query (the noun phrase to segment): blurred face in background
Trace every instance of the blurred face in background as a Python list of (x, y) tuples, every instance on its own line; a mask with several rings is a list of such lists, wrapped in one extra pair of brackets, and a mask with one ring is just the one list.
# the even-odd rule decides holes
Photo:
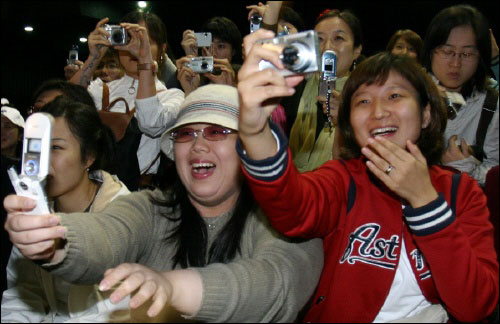
[(417, 52), (415, 48), (407, 42), (404, 38), (400, 37), (396, 42), (391, 52), (392, 54), (397, 55), (405, 55), (412, 58), (416, 59), (417, 57)]
[(3, 114), (1, 117), (1, 151), (2, 155), (9, 157), (15, 157), (15, 153), (18, 142), (22, 139), (22, 133), (21, 129), (17, 125), (13, 123), (6, 117)]
[(320, 43), (320, 47), (323, 54), (327, 50), (334, 50), (337, 56), (337, 76), (340, 77), (348, 76), (350, 68), (355, 60), (359, 57), (362, 49), (361, 45), (354, 49), (354, 36), (349, 26), (340, 17), (331, 17), (321, 21), (315, 26), (315, 30), (318, 34), (318, 38)]
[(479, 61), (479, 52), (477, 48), (476, 36), (471, 26), (468, 25), (464, 26), (458, 26), (452, 29), (445, 44), (442, 45), (433, 50), (431, 61), (432, 71), (435, 76), (448, 91), (460, 92), (464, 84), (471, 79), (477, 69)]

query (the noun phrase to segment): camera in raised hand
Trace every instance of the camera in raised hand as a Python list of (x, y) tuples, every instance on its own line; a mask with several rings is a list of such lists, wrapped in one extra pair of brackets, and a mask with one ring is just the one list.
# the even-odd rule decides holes
[[(279, 71), (281, 75), (286, 76), (315, 72), (319, 70), (321, 61), (319, 44), (316, 32), (310, 31), (294, 34), (278, 36), (271, 39), (257, 41), (264, 46), (274, 50), (280, 50), (280, 58), (286, 68)], [(259, 64), (259, 69), (262, 70), (270, 68), (277, 69), (272, 63), (262, 60)]]
[(112, 46), (118, 45), (119, 46), (128, 44), (129, 40), (130, 40), (129, 37), (128, 33), (124, 27), (117, 25), (109, 25), (107, 24), (102, 27), (111, 35), (107, 38)]

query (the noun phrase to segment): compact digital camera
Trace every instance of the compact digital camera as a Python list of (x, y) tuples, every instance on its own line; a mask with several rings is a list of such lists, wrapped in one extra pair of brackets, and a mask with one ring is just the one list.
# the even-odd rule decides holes
[(124, 27), (117, 25), (109, 25), (107, 24), (102, 27), (111, 35), (108, 38), (112, 46), (119, 45), (126, 45), (129, 41), (129, 37), (128, 33)]
[(335, 85), (336, 76), (337, 70), (337, 56), (335, 52), (330, 50), (328, 50), (323, 53), (322, 57), (321, 72), (321, 77), (319, 91), (319, 96), (327, 97), (326, 96), (328, 92), (328, 88), (334, 89)]
[(252, 15), (252, 16), (250, 19), (250, 33), (252, 33), (257, 30), (260, 29), (263, 18), (263, 17), (256, 13)]
[(196, 32), (195, 35), (197, 42), (197, 47), (210, 47), (212, 43), (212, 34), (209, 32)]
[[(320, 68), (320, 63), (321, 59), (318, 38), (316, 32), (311, 30), (299, 33), (279, 36), (271, 39), (260, 40), (258, 43), (263, 44), (264, 47), (269, 44), (269, 48), (274, 50), (279, 49), (281, 54), (280, 58), (286, 68), (279, 71), (281, 75), (286, 76), (308, 73), (318, 71)], [(259, 69), (262, 70), (270, 68), (277, 69), (273, 64), (263, 59), (259, 64)]]
[(187, 63), (187, 66), (197, 73), (209, 73), (213, 71), (214, 67), (214, 61), (212, 56), (201, 56), (199, 57), (193, 57), (189, 63)]
[(51, 137), (54, 120), (52, 116), (46, 113), (34, 113), (26, 120), (24, 132), (22, 163), (22, 170), (19, 176), (13, 167), (8, 170), (8, 174), (17, 195), (31, 198), (37, 201), (36, 208), (26, 214), (36, 215), (49, 214), (50, 210), (48, 206), (47, 197), (44, 189), (50, 165)]
[(67, 63), (69, 65), (74, 65), (76, 61), (77, 59), (78, 61), (78, 49), (79, 49), (77, 45), (73, 45), (70, 51), (68, 56)]

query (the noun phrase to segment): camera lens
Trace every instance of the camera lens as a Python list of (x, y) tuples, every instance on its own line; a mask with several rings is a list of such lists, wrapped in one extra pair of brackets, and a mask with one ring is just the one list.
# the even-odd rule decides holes
[(262, 18), (260, 15), (256, 14), (254, 14), (253, 16), (252, 14), (251, 20), (252, 24), (260, 24), (260, 22)]
[(207, 70), (208, 68), (208, 63), (205, 61), (204, 60), (201, 64), (201, 68), (204, 70)]
[(122, 33), (117, 31), (112, 34), (112, 38), (113, 42), (117, 44), (121, 44), (123, 41), (123, 35)]
[(297, 62), (298, 58), (298, 54), (299, 52), (297, 48), (293, 46), (288, 46), (283, 49), (282, 56), (282, 60), (284, 65), (291, 67)]
[(291, 71), (300, 73), (301, 72), (306, 71), (309, 66), (316, 62), (315, 51), (311, 49), (305, 44), (299, 42), (295, 42), (290, 44), (284, 48), (281, 55), (281, 59), (286, 68)]

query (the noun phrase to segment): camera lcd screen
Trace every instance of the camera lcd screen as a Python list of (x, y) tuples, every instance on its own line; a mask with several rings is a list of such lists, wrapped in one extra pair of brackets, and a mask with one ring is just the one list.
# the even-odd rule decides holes
[(40, 153), (41, 151), (41, 140), (39, 139), (28, 139), (28, 152), (31, 153)]
[(325, 71), (329, 71), (329, 72), (333, 71), (333, 65), (329, 64), (327, 64), (323, 67), (325, 67)]

